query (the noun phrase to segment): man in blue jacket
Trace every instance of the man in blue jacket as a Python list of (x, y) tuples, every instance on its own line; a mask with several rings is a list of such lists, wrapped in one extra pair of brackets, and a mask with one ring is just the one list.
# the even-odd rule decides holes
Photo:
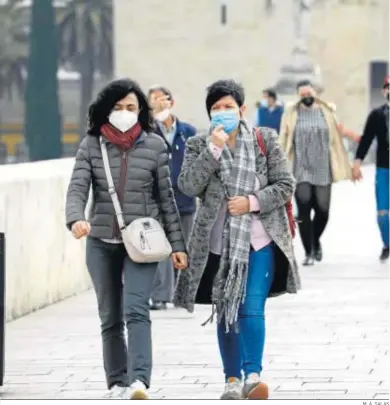
[(258, 103), (257, 108), (257, 113), (254, 125), (257, 127), (261, 126), (270, 128), (275, 129), (279, 134), (280, 130), (281, 119), (284, 111), (284, 108), (280, 105), (278, 105), (276, 92), (270, 89), (263, 90), (263, 96), (262, 100)]
[[(196, 129), (191, 125), (181, 121), (171, 112), (174, 105), (174, 100), (171, 91), (163, 86), (153, 86), (149, 91), (148, 96), (155, 120), (157, 133), (162, 137), (167, 144), (170, 155), (169, 165), (174, 193), (181, 219), (182, 228), (185, 240), (187, 242), (191, 230), (196, 209), (196, 199), (185, 195), (178, 189), (177, 182), (181, 169), (183, 161), (185, 146), (187, 139), (195, 135)], [(174, 281), (177, 275), (176, 269), (174, 270), (170, 259), (160, 263), (153, 288), (151, 309), (166, 309), (167, 302), (171, 302), (174, 288)]]

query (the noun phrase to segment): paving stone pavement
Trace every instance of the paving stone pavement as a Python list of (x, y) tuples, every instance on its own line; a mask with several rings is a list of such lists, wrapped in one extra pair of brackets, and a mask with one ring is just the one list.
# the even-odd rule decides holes
[[(267, 342), (265, 351), (263, 379), (269, 383), (272, 399), (389, 399), (389, 267), (378, 263), (380, 241), (376, 227), (372, 169), (367, 169), (364, 183), (357, 186), (345, 183), (334, 186), (331, 220), (323, 239), (324, 261), (311, 268), (301, 268), (303, 290), (296, 296), (289, 295), (269, 300), (267, 306)], [(65, 399), (100, 398), (106, 390), (101, 362), (101, 348), (95, 298), (92, 290), (80, 295), (19, 319), (8, 324), (6, 334), (6, 377), (0, 398), (25, 399), (39, 399), (52, 398)], [(210, 307), (197, 307), (195, 314), (172, 308), (166, 311), (153, 313), (154, 366), (151, 396), (156, 399), (217, 399), (223, 388), (223, 380), (216, 342), (215, 325), (200, 327), (201, 322), (209, 316)], [(297, 256), (302, 259), (302, 250), (297, 239)]]

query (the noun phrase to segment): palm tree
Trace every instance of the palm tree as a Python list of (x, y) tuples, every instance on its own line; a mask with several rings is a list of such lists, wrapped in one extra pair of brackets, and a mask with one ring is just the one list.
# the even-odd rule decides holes
[(23, 98), (24, 90), (24, 75), (26, 67), (28, 55), (28, 36), (25, 18), (25, 10), (22, 6), (23, 0), (10, 0), (6, 2), (0, 2), (0, 100), (7, 96), (11, 100), (16, 91), (19, 96)]
[(80, 134), (85, 133), (87, 109), (93, 95), (95, 74), (99, 73), (108, 78), (112, 76), (113, 68), (113, 45), (112, 0), (70, 0), (68, 4), (63, 9), (58, 11), (58, 17), (59, 31), (61, 46), (61, 61), (72, 63), (80, 75), (81, 86), (79, 118), (79, 126)]

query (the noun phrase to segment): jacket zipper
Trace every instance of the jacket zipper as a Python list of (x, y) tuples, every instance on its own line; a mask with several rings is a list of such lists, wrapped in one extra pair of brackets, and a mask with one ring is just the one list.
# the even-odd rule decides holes
[[(120, 171), (119, 181), (117, 190), (118, 198), (123, 212), (124, 197), (125, 195), (125, 188), (127, 179), (128, 167), (128, 152), (122, 150), (121, 154)], [(115, 215), (114, 221), (113, 232), (113, 238), (120, 238), (121, 234), (118, 222)]]

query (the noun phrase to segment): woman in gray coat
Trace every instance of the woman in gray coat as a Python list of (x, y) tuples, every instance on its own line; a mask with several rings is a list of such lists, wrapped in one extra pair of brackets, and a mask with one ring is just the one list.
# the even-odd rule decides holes
[[(265, 148), (263, 152), (256, 134), (243, 119), (245, 109), (243, 88), (232, 80), (221, 80), (209, 86), (206, 101), (207, 111), (211, 119), (211, 130), (206, 134), (196, 136), (188, 140), (182, 169), (179, 179), (179, 186), (186, 195), (199, 197), (200, 203), (189, 243), (189, 270), (180, 274), (174, 302), (192, 312), (196, 303), (212, 303), (218, 316), (218, 342), (224, 370), (226, 384), (222, 399), (268, 399), (268, 386), (260, 379), (265, 336), (264, 308), (267, 297), (287, 292), (296, 293), (300, 286), (286, 206), (294, 191), (294, 181), (285, 156), (277, 141), (277, 134), (269, 128), (260, 129)], [(243, 371), (245, 379), (243, 387), (241, 381)]]
[[(152, 360), (151, 325), (149, 315), (149, 300), (158, 263), (141, 264), (133, 262), (127, 254), (121, 238), (121, 234), (108, 188), (99, 140), (101, 135), (106, 146), (110, 168), (123, 213), (125, 225), (140, 217), (153, 217), (162, 224), (173, 251), (172, 257), (174, 266), (179, 269), (187, 267), (187, 260), (179, 216), (174, 197), (169, 173), (167, 148), (161, 137), (152, 133), (152, 118), (146, 97), (137, 84), (130, 80), (119, 80), (111, 83), (101, 91), (96, 100), (90, 107), (88, 135), (83, 139), (79, 147), (67, 195), (66, 208), (66, 224), (77, 239), (87, 235), (86, 260), (97, 298), (101, 327), (104, 367), (109, 392), (107, 398), (147, 399), (151, 376)], [(93, 201), (90, 218), (86, 220), (84, 213), (91, 184), (92, 185)], [(125, 323), (128, 331), (128, 343), (126, 348), (124, 333)]]

